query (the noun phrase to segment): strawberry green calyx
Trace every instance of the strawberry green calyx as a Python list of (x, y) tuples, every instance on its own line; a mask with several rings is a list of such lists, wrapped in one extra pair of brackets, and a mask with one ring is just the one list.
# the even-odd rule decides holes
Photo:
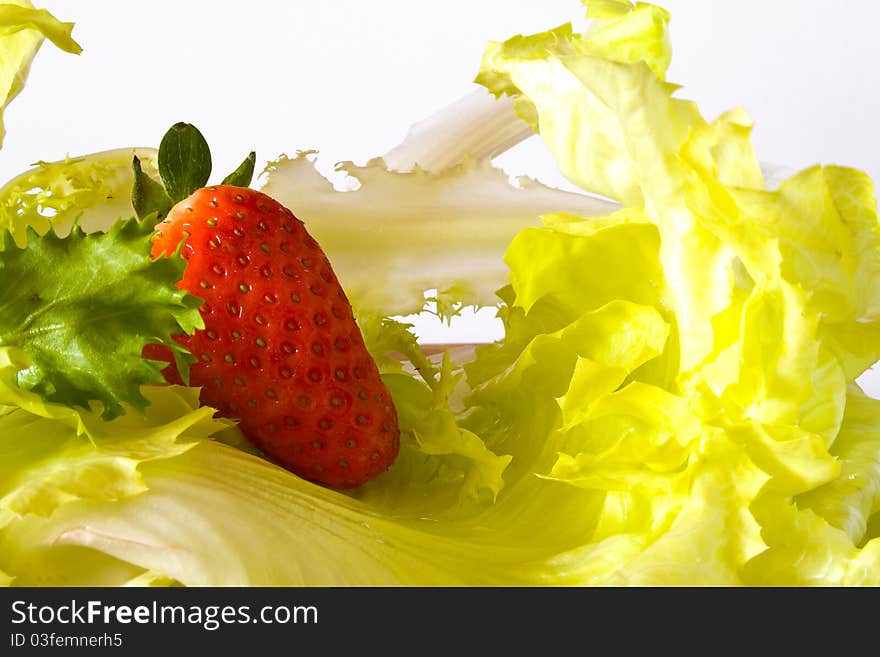
[(103, 416), (108, 420), (123, 413), (122, 402), (142, 411), (148, 403), (139, 386), (162, 381), (161, 364), (141, 357), (145, 344), (163, 344), (173, 349), (178, 365), (188, 363), (191, 357), (171, 339), (171, 334), (191, 333), (203, 325), (197, 309), (201, 300), (176, 287), (185, 263), (177, 259), (150, 259), (151, 225), (131, 219), (117, 222), (108, 233), (86, 234), (76, 226), (65, 239), (51, 231), (41, 237), (30, 231), (27, 249), (17, 248), (7, 233), (0, 257), (0, 346), (16, 346), (27, 354), (30, 365), (18, 372), (16, 384), (49, 401), (87, 409), (94, 400), (103, 404)]
[(155, 212), (158, 219), (164, 218), (173, 203), (162, 185), (154, 180), (144, 172), (139, 158), (134, 154), (132, 164), (133, 181), (132, 196), (132, 204), (139, 219), (143, 219)]
[(171, 127), (162, 138), (160, 145), (158, 159), (159, 173), (166, 190), (173, 202), (181, 200), (207, 183), (212, 167), (210, 150), (206, 141), (200, 132), (190, 124), (179, 122)]
[(252, 180), (255, 169), (256, 157), (256, 153), (252, 150), (236, 170), (223, 179), (221, 184), (242, 187), (249, 187)]
[[(163, 219), (174, 204), (206, 185), (212, 171), (212, 160), (209, 145), (200, 131), (190, 123), (178, 122), (167, 131), (161, 140), (157, 161), (161, 184), (143, 171), (138, 156), (133, 156), (132, 167), (133, 173), (132, 204), (138, 217), (142, 220), (154, 212), (159, 220)], [(255, 170), (256, 154), (252, 150), (236, 169), (222, 180), (222, 184), (246, 187), (250, 185)]]

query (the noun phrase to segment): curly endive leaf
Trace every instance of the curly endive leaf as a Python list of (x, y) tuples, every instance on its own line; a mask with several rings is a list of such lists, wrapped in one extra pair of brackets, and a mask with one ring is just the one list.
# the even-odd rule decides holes
[(116, 220), (134, 215), (131, 198), (132, 186), (132, 159), (137, 156), (145, 172), (155, 177), (157, 173), (157, 150), (149, 148), (120, 148), (52, 162), (41, 162), (7, 182), (0, 190), (0, 234), (9, 231), (19, 247), (25, 247), (28, 227), (41, 235), (53, 228), (58, 235), (66, 235), (75, 223), (89, 233), (109, 229)]
[(20, 347), (30, 359), (29, 366), (18, 373), (17, 384), (49, 401), (87, 408), (91, 401), (103, 402), (105, 417), (110, 418), (122, 412), (121, 401), (143, 410), (147, 402), (140, 390), (141, 385), (162, 380), (161, 365), (141, 358), (143, 346), (151, 342), (177, 348), (170, 336), (184, 331), (191, 332), (203, 325), (197, 309), (200, 300), (177, 288), (185, 262), (176, 258), (152, 260), (149, 255), (152, 230), (149, 223), (140, 224), (132, 219), (119, 222), (107, 233), (85, 234), (78, 226), (64, 239), (51, 232), (41, 237), (31, 232), (27, 249), (16, 248), (8, 234), (4, 236), (5, 248), (0, 255), (0, 345)]
[(328, 255), (353, 304), (359, 309), (394, 314), (418, 313), (423, 307), (425, 290), (456, 288), (466, 304), (495, 305), (495, 291), (506, 283), (507, 272), (502, 259), (509, 241), (523, 228), (540, 225), (539, 216), (551, 212), (571, 212), (585, 217), (611, 212), (617, 206), (597, 197), (551, 189), (534, 180), (520, 179), (515, 187), (504, 172), (488, 163), (472, 160), (436, 173), (418, 168), (408, 172), (391, 171), (380, 158), (361, 166), (341, 162), (336, 168), (357, 180), (360, 186), (350, 191), (339, 191), (312, 166), (311, 153), (305, 152), (292, 159), (283, 158), (267, 167), (267, 181), (261, 190), (293, 209)]

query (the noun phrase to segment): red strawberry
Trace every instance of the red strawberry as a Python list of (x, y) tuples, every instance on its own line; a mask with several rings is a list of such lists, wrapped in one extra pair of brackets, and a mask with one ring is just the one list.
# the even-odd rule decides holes
[(264, 194), (242, 187), (222, 185), (200, 189), (175, 205), (158, 227), (153, 242), (153, 257), (174, 253), (183, 239), (182, 256), (188, 261), (180, 287), (205, 300), (200, 310), (206, 327), (191, 336), (181, 335), (174, 338), (198, 359), (190, 371), (190, 385), (202, 386), (201, 401), (218, 409), (222, 415), (239, 419), (242, 431), (259, 449), (298, 475), (338, 488), (357, 487), (387, 469), (396, 458), (400, 444), (396, 410), (353, 317), (351, 306), (322, 249), (292, 212)]

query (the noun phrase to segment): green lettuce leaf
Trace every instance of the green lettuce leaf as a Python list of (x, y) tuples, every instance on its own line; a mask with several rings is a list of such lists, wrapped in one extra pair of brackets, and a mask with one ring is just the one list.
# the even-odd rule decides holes
[[(18, 584), (63, 580), (66, 573), (75, 573), (84, 560), (107, 554), (111, 563), (126, 562), (162, 573), (186, 585), (251, 585), (268, 584), (345, 585), (405, 581), (418, 573), (418, 580), (429, 585), (461, 583), (437, 555), (437, 563), (425, 553), (432, 536), (368, 512), (362, 505), (342, 495), (314, 485), (240, 451), (216, 443), (204, 442), (177, 458), (142, 465), (141, 469), (150, 492), (110, 504), (81, 502), (64, 505), (48, 522), (25, 517), (0, 540), (5, 567), (16, 575)], [(56, 555), (65, 552), (76, 559), (64, 564)]]
[(148, 222), (141, 224), (132, 219), (116, 223), (108, 233), (85, 234), (77, 227), (64, 239), (50, 232), (40, 238), (32, 233), (27, 248), (18, 249), (6, 234), (4, 250), (0, 254), (0, 346), (16, 346), (27, 354), (28, 364), (16, 374), (17, 385), (50, 401), (87, 408), (91, 401), (103, 402), (106, 419), (121, 413), (123, 401), (142, 411), (148, 402), (139, 389), (142, 384), (160, 382), (162, 364), (143, 359), (140, 354), (147, 343), (163, 344), (179, 351), (171, 336), (182, 331), (190, 333), (203, 325), (197, 309), (200, 301), (177, 288), (185, 262), (179, 259), (150, 259), (149, 248), (152, 229)]
[[(21, 365), (22, 353), (3, 347), (0, 351), (0, 404), (6, 405), (0, 416), (0, 526), (18, 527), (32, 519), (49, 520), (59, 508), (85, 500), (115, 503), (148, 490), (140, 470), (143, 464), (180, 455), (208, 436), (230, 430), (230, 422), (211, 419), (215, 409), (199, 406), (197, 389), (176, 387), (146, 387), (144, 393), (151, 403), (146, 414), (129, 413), (110, 422), (103, 420), (98, 408), (87, 411), (76, 411), (66, 406), (45, 402), (36, 395), (23, 391), (15, 385), (15, 373)], [(111, 563), (103, 555), (80, 548), (64, 548), (58, 558), (62, 560), (72, 559), (76, 565), (56, 580), (50, 580), (48, 574), (39, 572), (40, 554), (13, 555), (4, 551), (4, 569), (9, 556), (33, 565), (40, 583), (70, 584), (74, 581), (113, 584), (143, 576), (142, 569), (123, 562)], [(21, 563), (10, 565), (17, 573), (22, 569)]]
[[(630, 506), (647, 510), (646, 521), (691, 527), (690, 532), (711, 526), (688, 516), (711, 505), (700, 482), (707, 477), (721, 487), (720, 473), (694, 463), (693, 451), (729, 453), (730, 469), (743, 472), (735, 479), (724, 474), (731, 517), (747, 518), (739, 532), (724, 531), (724, 540), (748, 537), (710, 577), (723, 583), (755, 577), (748, 560), (776, 550), (771, 540), (790, 519), (810, 516), (792, 505), (792, 495), (819, 496), (842, 475), (830, 448), (842, 429), (848, 383), (873, 361), (878, 330), (871, 309), (876, 300), (877, 214), (873, 187), (862, 173), (835, 167), (815, 167), (767, 191), (749, 139), (750, 119), (739, 109), (706, 123), (693, 104), (672, 98), (675, 90), (656, 69), (665, 36), (654, 28), (665, 16), (627, 3), (603, 3), (597, 16), (603, 19), (586, 35), (573, 35), (567, 26), (542, 35), (515, 38), (489, 47), (479, 79), (493, 92), (515, 94), (522, 116), (530, 115), (568, 177), (585, 189), (602, 193), (639, 209), (660, 233), (656, 264), (663, 274), (656, 301), (674, 323), (668, 353), (679, 374), (665, 384), (671, 400), (687, 400), (702, 427), (700, 440), (681, 442), (681, 433), (695, 422), (676, 421), (662, 434), (633, 422), (680, 416), (651, 405), (648, 412), (615, 413), (613, 427), (618, 437), (621, 424), (647, 444), (602, 441), (600, 428), (592, 425), (586, 433), (597, 445), (614, 447), (561, 456), (553, 473), (577, 485), (625, 490)], [(571, 267), (586, 280), (567, 290), (593, 297), (589, 284), (617, 285), (619, 274), (603, 277)], [(855, 555), (870, 562), (876, 548), (827, 549), (825, 556), (844, 564)], [(510, 278), (526, 311), (542, 293), (517, 284), (515, 267)], [(619, 41), (608, 54), (592, 37), (609, 29)], [(674, 442), (656, 437), (679, 433), (677, 450), (669, 451)], [(631, 499), (641, 487), (649, 489), (640, 505)], [(588, 301), (574, 296), (562, 301), (569, 308)], [(649, 387), (639, 393), (639, 404), (648, 400)], [(679, 490), (678, 471), (688, 473)], [(636, 250), (632, 257), (639, 264), (645, 260)], [(594, 257), (579, 262), (606, 262)], [(657, 544), (669, 545), (666, 534)]]
[[(375, 508), (387, 513), (416, 515), (430, 511), (435, 514), (462, 515), (495, 499), (504, 486), (503, 474), (511, 460), (510, 456), (493, 452), (479, 437), (463, 427), (459, 416), (462, 406), (461, 396), (464, 390), (461, 368), (453, 364), (449, 350), (429, 357), (418, 343), (410, 325), (387, 318), (362, 315), (359, 319), (367, 347), (374, 356), (395, 402), (401, 433), (401, 450), (392, 472), (386, 473), (382, 486), (368, 486), (354, 494)], [(409, 494), (415, 484), (423, 490), (418, 497)]]
[(880, 401), (868, 397), (856, 386), (852, 386), (847, 397), (845, 414), (831, 451), (840, 464), (839, 476), (820, 487), (811, 490), (799, 496), (797, 502), (799, 507), (812, 510), (834, 527), (845, 532), (856, 545), (868, 535), (869, 518), (880, 509), (880, 412)]
[(229, 426), (228, 422), (212, 420), (213, 408), (199, 407), (197, 389), (173, 387), (144, 389), (151, 402), (149, 415), (131, 413), (110, 422), (103, 420), (96, 408), (84, 413), (67, 406), (45, 402), (35, 394), (26, 392), (15, 386), (15, 375), (21, 366), (22, 353), (8, 348), (0, 348), (0, 402), (8, 408), (0, 418), (3, 429), (1, 450), (3, 455), (0, 473), (0, 509), (20, 517), (31, 514), (47, 518), (57, 508), (72, 500), (81, 499), (117, 500), (141, 492), (146, 488), (137, 469), (140, 464), (155, 459), (175, 456), (190, 448), (195, 441)]
[(81, 48), (71, 37), (73, 23), (62, 23), (45, 10), (36, 10), (28, 0), (6, 0), (0, 7), (0, 49), (4, 53), (0, 63), (0, 146), (5, 134), (2, 118), (3, 109), (21, 92), (30, 69), (31, 64), (37, 52), (46, 38), (63, 51), (75, 54), (81, 53)]

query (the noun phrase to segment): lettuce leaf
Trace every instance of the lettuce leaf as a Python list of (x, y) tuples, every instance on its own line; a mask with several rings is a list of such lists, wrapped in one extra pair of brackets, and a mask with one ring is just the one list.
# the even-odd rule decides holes
[[(16, 382), (21, 388), (38, 393), (44, 400), (82, 407), (95, 400), (104, 403), (104, 415), (108, 420), (122, 412), (122, 401), (142, 410), (148, 402), (139, 389), (142, 384), (160, 382), (163, 364), (141, 358), (145, 344), (162, 344), (180, 352), (171, 335), (184, 331), (190, 333), (203, 325), (197, 309), (201, 301), (175, 286), (182, 276), (184, 261), (179, 259), (150, 259), (149, 250), (152, 225), (131, 219), (116, 223), (109, 232), (87, 235), (77, 227), (64, 239), (50, 232), (39, 238), (33, 233), (26, 249), (18, 249), (6, 234), (4, 250), (0, 254), (0, 346), (16, 346), (27, 354), (27, 365), (16, 373)], [(62, 269), (51, 265), (64, 262)]]
[(316, 170), (311, 161), (312, 152), (302, 152), (294, 158), (282, 158), (268, 166), (263, 191), (294, 210), (327, 253), (354, 306), (365, 311), (396, 315), (419, 313), (424, 305), (424, 290), (457, 290), (459, 300), (466, 305), (495, 305), (495, 291), (506, 282), (502, 255), (511, 238), (522, 228), (538, 224), (537, 217), (543, 213), (567, 211), (596, 216), (614, 208), (612, 204), (594, 197), (551, 189), (535, 181), (523, 179), (513, 186), (505, 173), (488, 163), (473, 159), (437, 172), (418, 168), (405, 172), (389, 170), (380, 158), (360, 167), (346, 161), (337, 165), (337, 171), (357, 180), (357, 188), (342, 192)]
[(2, 117), (3, 109), (20, 93), (28, 76), (31, 64), (37, 52), (46, 38), (63, 51), (75, 54), (81, 53), (81, 47), (70, 37), (74, 24), (61, 22), (45, 10), (36, 10), (28, 0), (6, 0), (0, 7), (0, 49), (3, 53), (3, 57), (0, 61), (0, 146), (5, 133)]
[[(65, 573), (77, 571), (77, 565), (62, 562), (54, 555), (72, 547), (88, 548), (78, 554), (80, 562), (97, 552), (146, 570), (152, 568), (186, 585), (250, 585), (269, 584), (344, 585), (417, 581), (427, 584), (462, 583), (446, 562), (455, 558), (457, 550), (430, 558), (429, 546), (440, 547), (445, 540), (374, 514), (346, 496), (311, 484), (249, 455), (218, 443), (204, 442), (178, 457), (141, 466), (150, 493), (127, 498), (112, 505), (83, 502), (67, 504), (48, 523), (25, 517), (1, 542), (4, 565), (17, 575), (19, 584), (63, 579)], [(465, 556), (458, 559), (467, 572), (476, 574), (480, 563)]]
[[(788, 526), (788, 514), (810, 515), (791, 506), (792, 496), (824, 488), (841, 476), (839, 464), (828, 450), (842, 428), (848, 384), (876, 359), (877, 326), (871, 309), (880, 291), (876, 284), (877, 218), (874, 190), (864, 174), (838, 167), (815, 167), (791, 178), (772, 191), (767, 190), (749, 140), (750, 119), (739, 109), (708, 123), (700, 117), (694, 104), (673, 98), (674, 89), (656, 69), (664, 36), (653, 28), (665, 15), (640, 6), (616, 3), (607, 20), (585, 36), (573, 35), (566, 26), (545, 34), (489, 46), (480, 78), (492, 91), (517, 95), (521, 115), (529, 114), (568, 177), (586, 189), (603, 193), (638, 208), (659, 233), (657, 259), (664, 278), (657, 304), (670, 312), (674, 328), (669, 352), (679, 374), (665, 385), (669, 392), (689, 400), (704, 425), (701, 454), (731, 442), (746, 453), (730, 457), (730, 467), (744, 472), (727, 484), (752, 530), (724, 533), (724, 537), (751, 536), (752, 549), (740, 551), (740, 558), (755, 557), (754, 546), (769, 545), (764, 554), (774, 554), (775, 523)], [(561, 458), (554, 472), (577, 484), (633, 490), (647, 486), (674, 492), (676, 485), (657, 468), (688, 466), (683, 506), (673, 515), (675, 525), (688, 522), (689, 506), (706, 494), (699, 480), (717, 475), (693, 466), (693, 458), (680, 454), (645, 471), (656, 446), (631, 447), (634, 457), (615, 465), (627, 451), (616, 445), (612, 453), (585, 452)], [(567, 289), (594, 298), (588, 284), (618, 284), (619, 273), (602, 279), (588, 271), (585, 282)], [(653, 523), (668, 513), (669, 504), (654, 492), (644, 497)], [(619, 43), (608, 56), (590, 35), (612, 29)], [(843, 564), (857, 554), (869, 559), (875, 549), (851, 547), (830, 553)], [(527, 291), (521, 302), (526, 310), (541, 295), (518, 284), (513, 270), (512, 284)], [(728, 576), (716, 575), (724, 583), (753, 572), (728, 568)], [(590, 301), (576, 296), (562, 299), (567, 308)], [(648, 441), (654, 433), (636, 425), (630, 429)], [(678, 421), (672, 425), (679, 434), (694, 423)], [(656, 421), (665, 414), (654, 406), (646, 415)], [(614, 463), (618, 475), (607, 481), (607, 468)], [(603, 446), (596, 428), (591, 426), (590, 438)]]
[[(14, 381), (22, 353), (3, 347), (0, 351), (0, 404), (4, 404), (0, 419), (0, 455), (0, 527), (9, 525), (17, 531), (31, 520), (47, 521), (57, 510), (84, 500), (116, 503), (148, 489), (139, 468), (142, 464), (180, 455), (208, 436), (230, 430), (231, 422), (211, 419), (215, 409), (199, 407), (198, 390), (178, 387), (148, 387), (143, 392), (150, 402), (147, 414), (130, 413), (109, 422), (102, 419), (99, 408), (78, 412), (64, 405), (46, 403), (36, 395), (20, 390)], [(102, 555), (80, 549), (61, 549), (60, 560), (72, 559), (76, 565), (52, 583), (71, 584), (74, 578), (81, 582), (122, 583), (118, 578), (131, 579), (141, 575), (141, 569), (122, 562), (109, 564)], [(50, 583), (49, 575), (41, 571), (39, 554), (29, 550), (21, 555), (3, 550), (3, 569), (10, 567), (18, 576), (25, 564), (35, 564), (34, 576), (43, 584)]]
[[(443, 352), (439, 363), (427, 356), (417, 342), (410, 325), (386, 318), (360, 316), (359, 320), (368, 347), (377, 360), (385, 382), (394, 399), (404, 440), (394, 470), (381, 487), (369, 487), (358, 496), (374, 505), (396, 514), (414, 506), (420, 509), (428, 501), (435, 513), (442, 511), (459, 514), (488, 500), (494, 500), (504, 486), (503, 474), (511, 460), (511, 456), (495, 454), (479, 437), (461, 426), (456, 411), (461, 405), (463, 371), (452, 362), (449, 351)], [(417, 501), (407, 494), (414, 482), (427, 488)]]
[(22, 354), (13, 349), (0, 348), (0, 402), (8, 408), (3, 415), (2, 465), (0, 469), (0, 509), (20, 517), (30, 514), (46, 517), (63, 504), (76, 499), (118, 500), (147, 489), (137, 471), (138, 464), (158, 458), (169, 458), (188, 450), (195, 441), (229, 426), (229, 422), (212, 420), (213, 409), (199, 406), (196, 388), (158, 387), (144, 389), (152, 402), (149, 415), (127, 414), (110, 422), (104, 421), (95, 407), (86, 412), (73, 410), (68, 406), (44, 402), (39, 396), (22, 390), (15, 385), (15, 373), (21, 365)]
[(75, 224), (88, 233), (109, 230), (118, 219), (134, 216), (131, 200), (133, 182), (131, 164), (134, 156), (138, 157), (145, 172), (157, 176), (157, 150), (141, 148), (123, 148), (76, 157), (54, 162), (40, 162), (33, 168), (18, 175), (0, 188), (0, 235), (9, 231), (18, 247), (25, 248), (27, 241), (28, 227), (40, 235), (46, 234), (51, 228), (60, 236), (67, 235)]
[(487, 162), (534, 134), (530, 126), (519, 119), (512, 110), (513, 104), (509, 98), (495, 98), (484, 89), (478, 88), (411, 127), (402, 142), (384, 154), (381, 158), (389, 170), (403, 172), (419, 169), (437, 174), (456, 167), (465, 161)]

